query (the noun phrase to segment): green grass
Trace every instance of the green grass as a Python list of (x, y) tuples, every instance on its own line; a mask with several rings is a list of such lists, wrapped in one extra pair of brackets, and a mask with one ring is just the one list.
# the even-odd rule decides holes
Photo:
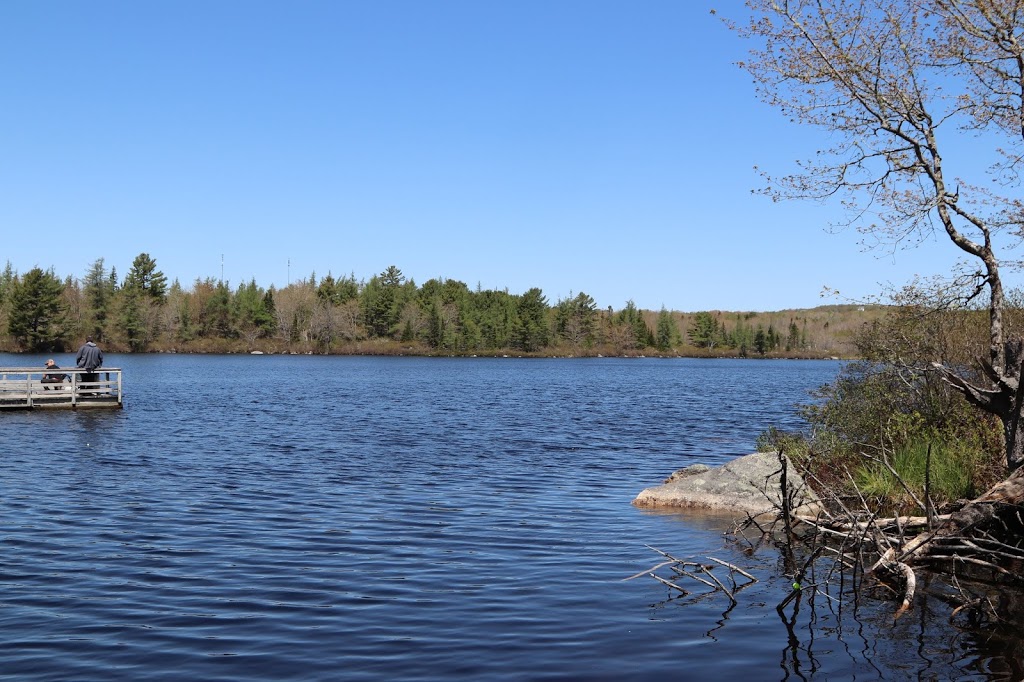
[[(915, 503), (900, 481), (900, 478), (918, 499), (923, 501), (927, 477), (930, 495), (935, 506), (958, 499), (973, 498), (978, 493), (975, 474), (983, 455), (972, 449), (938, 441), (922, 441), (918, 440), (902, 447), (889, 457), (889, 461), (899, 478), (880, 463), (867, 460), (853, 472), (858, 489), (867, 497), (880, 498), (890, 501), (896, 508), (905, 508)], [(931, 445), (931, 465), (928, 473), (928, 446)]]

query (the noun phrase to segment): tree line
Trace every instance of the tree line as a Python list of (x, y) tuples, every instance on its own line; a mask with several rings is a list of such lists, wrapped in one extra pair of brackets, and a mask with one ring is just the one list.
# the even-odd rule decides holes
[(757, 313), (645, 311), (629, 300), (621, 310), (600, 309), (592, 297), (582, 292), (550, 303), (539, 287), (520, 294), (471, 287), (453, 279), (431, 279), (419, 285), (394, 265), (364, 281), (350, 276), (311, 276), (280, 288), (260, 286), (254, 279), (234, 287), (220, 278), (197, 279), (188, 289), (166, 277), (149, 254), (140, 253), (123, 278), (101, 258), (92, 263), (83, 277), (62, 276), (36, 267), (20, 275), (8, 261), (0, 277), (0, 348), (10, 351), (43, 352), (68, 350), (88, 335), (114, 351), (237, 352), (259, 350), (273, 352), (474, 354), (506, 351), (527, 354), (631, 354), (650, 353), (757, 356), (784, 355), (816, 356), (843, 352), (843, 335), (828, 334), (828, 324), (807, 315), (776, 321)]

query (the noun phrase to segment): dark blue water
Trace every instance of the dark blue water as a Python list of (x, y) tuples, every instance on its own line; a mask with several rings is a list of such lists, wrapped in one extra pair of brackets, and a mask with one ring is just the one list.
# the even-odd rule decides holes
[[(550, 360), (147, 355), (108, 357), (107, 365), (124, 367), (124, 411), (1, 413), (0, 506), (0, 678), (24, 680), (218, 680), (655, 679), (903, 679), (910, 676), (982, 675), (987, 659), (968, 645), (933, 635), (911, 616), (892, 627), (890, 605), (864, 611), (851, 627), (836, 613), (788, 630), (774, 609), (789, 585), (772, 550), (748, 556), (723, 538), (721, 522), (640, 511), (629, 504), (639, 491), (694, 461), (712, 464), (753, 451), (756, 436), (769, 426), (800, 428), (794, 404), (809, 400), (807, 391), (835, 377), (836, 362), (636, 359)], [(763, 579), (732, 608), (720, 595), (681, 601), (651, 579), (622, 580), (659, 561), (648, 545), (685, 557), (713, 556), (743, 564)], [(41, 364), (42, 357), (0, 355), (0, 366)]]

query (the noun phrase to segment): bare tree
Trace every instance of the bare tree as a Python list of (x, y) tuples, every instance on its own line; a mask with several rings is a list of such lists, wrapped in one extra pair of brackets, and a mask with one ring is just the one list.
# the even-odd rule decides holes
[(345, 301), (334, 308), (334, 315), (337, 335), (345, 341), (352, 341), (364, 337), (365, 334), (361, 327), (359, 301), (353, 298)]
[(291, 284), (275, 293), (275, 303), (276, 327), (280, 338), (287, 343), (307, 343), (311, 340), (310, 322), (317, 299), (315, 289), (311, 284), (304, 282)]
[(310, 335), (324, 353), (329, 353), (336, 336), (336, 321), (333, 311), (334, 307), (330, 301), (318, 298), (314, 302), (309, 318)]
[[(424, 313), (421, 306), (416, 301), (408, 301), (402, 307), (400, 312), (397, 326), (398, 328), (398, 336), (404, 340), (409, 341), (422, 338), (426, 334), (429, 324), (428, 318)], [(404, 338), (407, 334), (410, 338)]]
[[(1008, 469), (1015, 472), (1024, 462), (1024, 387), (1021, 383), (1024, 342), (1004, 326), (1005, 297), (1002, 272), (1017, 265), (1005, 257), (1024, 237), (1024, 203), (1011, 193), (1019, 186), (1024, 134), (1024, 0), (746, 0), (753, 16), (731, 26), (755, 43), (751, 61), (741, 64), (754, 77), (760, 97), (793, 121), (823, 128), (834, 143), (790, 174), (768, 180), (764, 193), (775, 199), (842, 199), (850, 224), (863, 233), (866, 244), (905, 249), (934, 234), (944, 235), (963, 256), (962, 271), (952, 275), (968, 285), (951, 305), (967, 306), (976, 300), (986, 300), (988, 315), (987, 356), (979, 359), (981, 372), (936, 362), (930, 367), (976, 406), (999, 417), (1004, 428)], [(970, 160), (955, 145), (967, 138), (974, 140)], [(973, 164), (976, 158), (986, 158), (990, 166), (980, 172)]]

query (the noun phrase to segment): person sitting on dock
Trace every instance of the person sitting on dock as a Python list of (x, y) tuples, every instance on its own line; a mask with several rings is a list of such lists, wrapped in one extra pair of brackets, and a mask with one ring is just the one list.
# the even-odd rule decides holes
[[(53, 372), (42, 375), (41, 383), (45, 384), (58, 383), (63, 383), (65, 380), (67, 375), (63, 373), (51, 373)], [(46, 370), (56, 370), (60, 369), (53, 359), (48, 359), (45, 364)], [(44, 386), (44, 390), (50, 390), (50, 386)]]

